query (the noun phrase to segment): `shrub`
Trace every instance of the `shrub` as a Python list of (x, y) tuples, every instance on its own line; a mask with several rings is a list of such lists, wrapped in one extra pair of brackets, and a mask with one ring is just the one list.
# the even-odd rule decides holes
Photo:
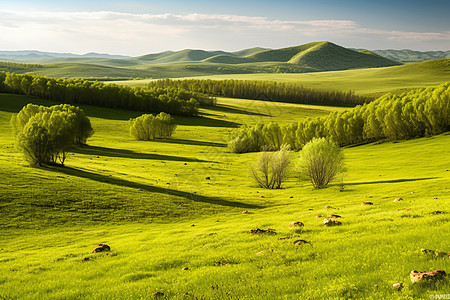
[(253, 166), (251, 166), (252, 175), (257, 184), (262, 187), (270, 189), (277, 189), (281, 188), (282, 182), (286, 175), (288, 170), (290, 148), (286, 145), (282, 145), (279, 151), (273, 152), (260, 152), (256, 164)]
[(14, 134), (17, 139), (17, 147), (24, 153), (25, 159), (34, 165), (41, 165), (51, 163), (59, 163), (64, 164), (67, 152), (73, 144), (81, 144), (86, 142), (89, 137), (94, 133), (89, 120), (80, 108), (67, 105), (57, 105), (49, 107), (28, 104), (16, 115), (12, 116), (11, 123)]
[(315, 138), (306, 144), (300, 153), (300, 172), (308, 177), (315, 188), (324, 188), (335, 176), (343, 171), (343, 154), (341, 150), (338, 146), (324, 138)]
[(175, 123), (173, 118), (168, 114), (164, 113), (159, 113), (156, 117), (151, 114), (145, 114), (138, 117), (134, 119), (130, 119), (130, 134), (138, 140), (153, 140), (159, 138), (170, 138), (175, 130), (177, 125)]

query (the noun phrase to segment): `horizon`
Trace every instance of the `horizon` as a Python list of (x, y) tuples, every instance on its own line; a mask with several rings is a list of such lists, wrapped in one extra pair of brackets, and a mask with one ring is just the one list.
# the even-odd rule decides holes
[(331, 0), (307, 1), (282, 0), (275, 3), (265, 0), (240, 2), (233, 0), (226, 3), (207, 2), (202, 0), (190, 1), (153, 1), (135, 0), (130, 2), (95, 0), (67, 1), (63, 3), (47, 0), (36, 3), (30, 0), (19, 0), (12, 3), (5, 3), (0, 10), (0, 39), (3, 51), (35, 51), (78, 54), (97, 53), (113, 55), (137, 56), (168, 51), (178, 51), (187, 49), (216, 50), (231, 52), (257, 47), (276, 49), (290, 47), (317, 41), (329, 41), (344, 47), (376, 50), (446, 51), (450, 49), (450, 23), (446, 12), (450, 10), (450, 1), (435, 0), (424, 3), (420, 1), (383, 1), (361, 3), (355, 0), (350, 0), (335, 2)]

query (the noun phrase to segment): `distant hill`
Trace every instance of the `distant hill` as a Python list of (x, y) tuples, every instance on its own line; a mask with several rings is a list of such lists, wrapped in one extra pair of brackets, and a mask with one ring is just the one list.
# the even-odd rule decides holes
[(99, 53), (90, 52), (82, 55), (69, 53), (44, 52), (35, 50), (23, 50), (21, 51), (0, 51), (0, 60), (14, 61), (23, 62), (42, 62), (41, 59), (45, 59), (70, 58), (100, 58), (119, 59), (123, 59), (130, 58), (130, 56), (114, 55)]
[(403, 62), (418, 62), (428, 60), (447, 58), (450, 58), (450, 50), (446, 51), (428, 51), (424, 52), (411, 50), (407, 49), (401, 50), (395, 50), (389, 49), (391, 50), (373, 50), (372, 52), (379, 55), (389, 59), (398, 61)]
[[(28, 71), (43, 75), (59, 77), (78, 77), (94, 79), (119, 78), (150, 78), (181, 77), (224, 74), (277, 73), (297, 73), (331, 71), (361, 68), (371, 68), (401, 65), (401, 63), (378, 55), (369, 51), (357, 51), (345, 48), (329, 42), (315, 42), (297, 46), (278, 49), (269, 49), (257, 47), (234, 52), (218, 51), (209, 51), (198, 49), (189, 49), (149, 54), (137, 57), (130, 57), (93, 53), (78, 55), (67, 53), (56, 53), (33, 51), (0, 51), (0, 60), (29, 63), (36, 63), (43, 64), (43, 68)], [(28, 72), (24, 70), (19, 72)]]

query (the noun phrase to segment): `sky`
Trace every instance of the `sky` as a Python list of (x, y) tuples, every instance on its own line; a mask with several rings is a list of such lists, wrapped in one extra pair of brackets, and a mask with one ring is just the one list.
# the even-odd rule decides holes
[(193, 1), (95, 0), (62, 1), (46, 0), (41, 1), (22, 0), (10, 1), (0, 0), (0, 50), (34, 50), (82, 54), (92, 52), (136, 56), (170, 50), (194, 49), (235, 51), (253, 47), (280, 48), (299, 45), (316, 41), (329, 41), (345, 47), (370, 49), (409, 49), (423, 51), (450, 50), (450, 0), (389, 0), (368, 1), (364, 0), (318, 0), (310, 1), (279, 0), (275, 1), (261, 0)]

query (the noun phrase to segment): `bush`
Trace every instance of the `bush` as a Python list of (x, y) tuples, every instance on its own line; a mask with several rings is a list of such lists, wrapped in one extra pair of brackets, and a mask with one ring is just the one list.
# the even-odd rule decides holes
[(308, 177), (315, 188), (323, 188), (338, 174), (343, 172), (343, 154), (341, 150), (338, 146), (324, 138), (315, 138), (306, 144), (300, 154), (300, 172)]
[(26, 159), (33, 165), (40, 165), (52, 163), (59, 163), (64, 164), (67, 152), (73, 144), (84, 144), (87, 140), (94, 133), (89, 120), (80, 108), (68, 105), (57, 105), (49, 107), (27, 104), (18, 114), (13, 116), (11, 120), (11, 124), (15, 135), (17, 139), (17, 147), (23, 152)]
[(281, 188), (281, 184), (287, 173), (288, 169), (290, 148), (286, 145), (282, 145), (279, 151), (273, 152), (260, 152), (256, 164), (253, 166), (251, 166), (251, 171), (254, 179), (259, 186), (264, 188), (273, 189), (277, 189)]
[(159, 113), (156, 117), (151, 114), (145, 114), (138, 117), (134, 119), (130, 119), (130, 134), (138, 140), (152, 140), (160, 138), (170, 138), (175, 130), (177, 125), (175, 123), (173, 118), (169, 114), (163, 113)]

